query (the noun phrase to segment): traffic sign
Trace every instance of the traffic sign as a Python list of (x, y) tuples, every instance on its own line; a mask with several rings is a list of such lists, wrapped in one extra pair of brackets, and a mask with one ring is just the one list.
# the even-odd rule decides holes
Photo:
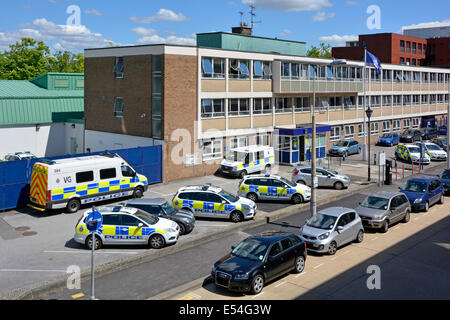
[(102, 225), (102, 216), (99, 212), (94, 209), (95, 210), (91, 212), (86, 219), (86, 225), (88, 230), (92, 232), (95, 231), (99, 230)]

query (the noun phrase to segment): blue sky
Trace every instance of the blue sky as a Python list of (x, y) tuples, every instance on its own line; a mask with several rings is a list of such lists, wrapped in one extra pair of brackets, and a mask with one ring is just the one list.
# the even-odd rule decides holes
[[(0, 50), (4, 50), (11, 44), (25, 36), (45, 41), (53, 50), (67, 50), (75, 52), (82, 52), (84, 48), (114, 45), (129, 45), (159, 43), (169, 43), (195, 45), (195, 33), (218, 31), (231, 32), (231, 27), (238, 26), (241, 20), (239, 11), (244, 12), (243, 20), (250, 23), (249, 4), (256, 6), (256, 24), (253, 35), (307, 42), (308, 46), (326, 42), (333, 46), (345, 44), (345, 40), (353, 40), (359, 34), (390, 32), (401, 33), (403, 27), (419, 24), (427, 23), (431, 26), (442, 24), (450, 25), (450, 1), (444, 0), (423, 1), (397, 0), (393, 1), (359, 0), (348, 1), (344, 0), (168, 0), (162, 1), (144, 0), (16, 0), (2, 3), (2, 17), (0, 21)], [(367, 21), (372, 14), (367, 13), (368, 7), (374, 5), (379, 6), (381, 29), (368, 29)], [(71, 5), (75, 10), (67, 13)], [(79, 16), (80, 19), (68, 19)], [(79, 7), (80, 15), (76, 14)]]

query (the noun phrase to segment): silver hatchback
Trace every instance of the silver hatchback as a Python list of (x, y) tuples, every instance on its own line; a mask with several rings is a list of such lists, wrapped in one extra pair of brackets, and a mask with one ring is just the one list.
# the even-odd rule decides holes
[(364, 237), (364, 229), (360, 218), (354, 209), (339, 207), (332, 207), (320, 211), (310, 219), (306, 223), (300, 230), (300, 236), (306, 243), (307, 249), (314, 252), (325, 253), (332, 255), (336, 253), (337, 248), (353, 241), (362, 242)]
[[(339, 173), (335, 171), (326, 169), (321, 167), (316, 167), (316, 175), (318, 179), (318, 183), (319, 187), (331, 187), (340, 190), (349, 187), (350, 183), (350, 179), (348, 176)], [(299, 183), (305, 184), (309, 186), (311, 185), (311, 166), (301, 166), (294, 169), (292, 177), (292, 181)]]
[(387, 232), (390, 225), (399, 221), (402, 221), (406, 223), (410, 220), (411, 206), (406, 196), (402, 193), (395, 193), (381, 192), (369, 196), (355, 209), (362, 221), (363, 225), (372, 228), (380, 228), (383, 233)]

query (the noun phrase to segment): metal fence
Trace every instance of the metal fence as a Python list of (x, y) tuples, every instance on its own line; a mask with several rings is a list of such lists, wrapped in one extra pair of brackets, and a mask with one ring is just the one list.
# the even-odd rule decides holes
[[(0, 210), (6, 210), (25, 207), (29, 201), (30, 182), (32, 171), (34, 164), (42, 159), (24, 160), (18, 161), (0, 162)], [(112, 153), (117, 153), (129, 163), (137, 172), (146, 176), (149, 184), (153, 184), (162, 182), (162, 146), (156, 146), (144, 147), (109, 151)], [(99, 152), (49, 157), (45, 157), (45, 159), (55, 160), (59, 159), (93, 155), (100, 155), (106, 151)]]

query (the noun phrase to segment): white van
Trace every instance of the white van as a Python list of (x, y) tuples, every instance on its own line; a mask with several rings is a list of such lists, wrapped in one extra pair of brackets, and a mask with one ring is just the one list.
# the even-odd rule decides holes
[(77, 212), (82, 204), (129, 196), (142, 197), (144, 192), (148, 189), (148, 181), (146, 177), (137, 173), (125, 160), (118, 155), (109, 153), (104, 155), (92, 156), (54, 160), (43, 160), (34, 164), (30, 185), (30, 207), (39, 210), (67, 208), (68, 212), (72, 213)]
[(225, 175), (243, 178), (247, 174), (264, 171), (265, 173), (269, 173), (271, 168), (274, 164), (274, 151), (273, 147), (265, 146), (259, 146), (256, 145), (252, 146), (242, 147), (231, 149), (225, 157), (221, 164), (221, 173)]

